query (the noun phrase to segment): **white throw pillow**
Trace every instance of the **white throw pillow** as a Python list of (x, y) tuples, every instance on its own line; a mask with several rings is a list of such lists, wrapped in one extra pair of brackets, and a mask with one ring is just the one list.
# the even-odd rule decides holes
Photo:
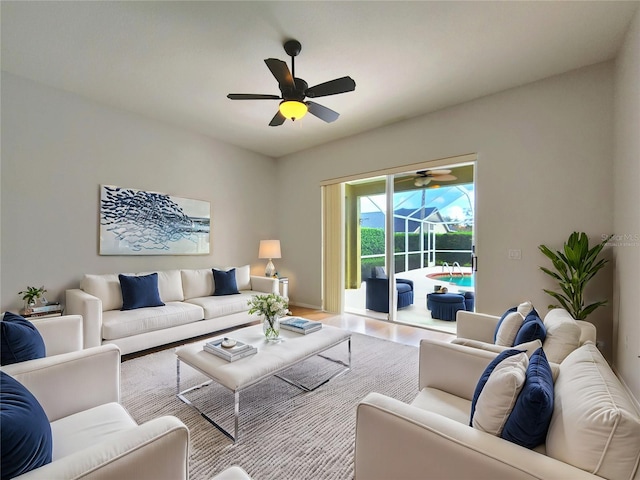
[(526, 318), (526, 317), (534, 308), (532, 302), (528, 301), (526, 301), (518, 305), (517, 310), (522, 316)]
[(515, 404), (519, 394), (523, 387), (526, 379), (526, 372), (529, 362), (529, 357), (523, 352), (506, 358), (497, 365), (490, 375), (478, 398), (472, 422), (472, 427), (499, 437)]
[(524, 321), (524, 316), (517, 311), (508, 313), (502, 322), (497, 332), (495, 344), (503, 346), (511, 347), (515, 340), (516, 336)]
[(561, 363), (569, 354), (580, 346), (580, 339), (581, 331), (579, 326), (567, 311), (563, 309), (551, 309), (544, 318), (544, 324), (546, 331), (546, 337), (543, 343), (543, 348), (549, 362), (557, 363)]

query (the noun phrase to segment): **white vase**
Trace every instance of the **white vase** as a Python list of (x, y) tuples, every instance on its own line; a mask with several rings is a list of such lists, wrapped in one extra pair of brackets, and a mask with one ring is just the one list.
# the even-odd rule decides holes
[(263, 323), (263, 330), (265, 337), (267, 341), (280, 341), (280, 321), (278, 315), (272, 317), (264, 316)]

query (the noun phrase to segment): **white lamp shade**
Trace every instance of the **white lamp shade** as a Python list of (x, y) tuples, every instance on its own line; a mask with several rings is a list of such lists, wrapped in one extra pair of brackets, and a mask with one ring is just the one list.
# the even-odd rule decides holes
[(277, 259), (281, 258), (280, 240), (261, 240), (259, 248), (259, 259)]

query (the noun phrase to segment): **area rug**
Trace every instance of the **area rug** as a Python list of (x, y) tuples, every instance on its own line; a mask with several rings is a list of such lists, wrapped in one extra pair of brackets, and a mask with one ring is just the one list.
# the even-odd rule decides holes
[[(242, 392), (240, 398), (240, 425), (239, 442), (233, 444), (191, 407), (176, 398), (176, 359), (173, 348), (122, 362), (121, 374), (121, 395), (123, 404), (139, 424), (163, 415), (173, 415), (181, 419), (190, 429), (190, 480), (207, 480), (232, 464), (240, 465), (256, 480), (316, 480), (345, 480), (353, 478), (353, 467), (356, 409), (358, 402), (370, 392), (378, 392), (406, 402), (411, 400), (418, 394), (418, 348), (354, 333), (352, 337), (351, 370), (311, 392), (304, 392), (276, 378), (270, 378)], [(189, 393), (188, 398), (231, 431), (233, 395), (221, 386), (210, 386)], [(315, 356), (286, 373), (300, 380), (314, 380), (330, 373), (337, 365)], [(207, 379), (183, 363), (181, 369), (182, 389), (196, 385)], [(326, 352), (333, 358), (347, 359), (346, 343)]]

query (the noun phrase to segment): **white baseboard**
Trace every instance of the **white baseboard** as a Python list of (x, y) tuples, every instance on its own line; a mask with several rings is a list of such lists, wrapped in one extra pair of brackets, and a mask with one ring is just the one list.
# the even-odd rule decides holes
[(308, 304), (297, 302), (289, 302), (290, 305), (295, 306), (312, 309), (319, 310), (321, 310), (321, 306)]

